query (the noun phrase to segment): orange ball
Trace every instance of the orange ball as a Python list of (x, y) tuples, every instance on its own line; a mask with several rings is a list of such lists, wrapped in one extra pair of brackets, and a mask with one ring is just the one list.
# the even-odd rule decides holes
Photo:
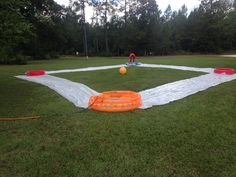
[(122, 75), (123, 75), (127, 73), (127, 69), (124, 67), (122, 67), (119, 69), (119, 73)]

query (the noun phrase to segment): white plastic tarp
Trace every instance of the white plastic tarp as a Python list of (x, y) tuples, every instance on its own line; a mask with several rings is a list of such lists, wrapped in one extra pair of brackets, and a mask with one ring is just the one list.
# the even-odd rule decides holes
[(175, 69), (182, 70), (193, 71), (197, 72), (212, 73), (213, 71), (213, 69), (211, 68), (197, 68), (193, 67), (181, 66), (167, 65), (151, 64), (140, 64), (142, 65), (138, 65), (138, 67), (142, 67), (157, 68), (162, 68)]
[[(232, 75), (216, 74), (215, 75), (212, 68), (198, 68), (182, 66), (163, 65), (151, 64), (142, 64), (137, 66), (140, 67), (164, 68), (175, 69), (209, 73), (204, 75), (188, 79), (178, 81), (142, 91), (139, 92), (141, 96), (142, 100), (142, 106), (139, 108), (144, 109), (149, 108), (156, 105), (163, 105), (184, 98), (188, 96), (225, 82), (231, 81), (236, 79), (236, 74)], [(87, 108), (88, 106), (89, 98), (94, 95), (100, 94), (94, 90), (83, 84), (74, 82), (64, 79), (53, 76), (47, 75), (43, 76), (36, 76), (32, 77), (22, 76), (16, 76), (18, 78), (30, 81), (44, 85), (54, 90), (61, 95), (78, 107)], [(72, 72), (91, 71), (107, 69), (118, 68), (126, 65), (115, 65), (111, 66), (104, 66), (94, 67), (75, 69), (62, 70), (52, 71), (48, 71), (45, 73), (50, 74)]]
[(87, 108), (90, 97), (90, 96), (97, 95), (99, 93), (94, 90), (83, 84), (79, 83), (73, 82), (69, 80), (48, 75), (44, 75), (42, 76), (35, 76), (31, 77), (25, 76), (16, 76), (16, 77), (21, 79), (26, 80), (37, 83), (47, 86), (58, 93), (65, 98), (74, 104), (75, 106), (83, 108)]
[(88, 71), (103, 70), (108, 69), (119, 68), (123, 66), (126, 66), (124, 65), (112, 65), (110, 66), (105, 66), (89, 67), (86, 68), (72, 69), (59, 70), (53, 71), (46, 71), (46, 74), (54, 74), (61, 73), (76, 72)]
[(150, 89), (139, 92), (141, 95), (143, 105), (139, 108), (144, 109), (149, 108), (156, 105), (162, 105), (184, 98), (188, 96), (207, 89), (225, 82), (231, 81), (235, 79), (236, 79), (236, 74), (232, 75), (228, 75), (216, 74), (212, 73), (214, 74), (208, 74), (188, 79), (178, 81), (170, 83)]
[[(213, 69), (211, 68), (199, 68), (183, 66), (166, 65), (152, 64), (145, 64), (141, 63), (137, 65), (128, 65), (131, 66), (143, 67), (156, 68), (160, 68), (175, 69), (182, 70), (193, 71), (197, 72), (212, 73), (213, 71)], [(53, 74), (62, 73), (73, 72), (90, 71), (102, 70), (109, 69), (118, 68), (124, 66), (128, 66), (126, 65), (122, 64), (120, 65), (102, 66), (93, 67), (89, 67), (76, 69), (70, 69), (60, 70), (50, 71), (46, 71), (46, 74)]]

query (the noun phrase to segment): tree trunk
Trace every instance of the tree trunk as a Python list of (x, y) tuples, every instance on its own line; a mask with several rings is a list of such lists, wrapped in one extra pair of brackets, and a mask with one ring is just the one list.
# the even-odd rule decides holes
[(96, 52), (98, 55), (99, 51), (99, 42), (97, 38), (96, 40)]
[(125, 0), (125, 26), (126, 28), (127, 20), (127, 0)]
[(84, 50), (86, 58), (88, 59), (88, 53), (87, 40), (87, 35), (86, 26), (85, 22), (86, 24), (85, 17), (85, 4), (84, 0), (82, 0), (82, 11), (83, 25), (84, 39)]
[(107, 55), (109, 52), (108, 39), (107, 24), (107, 18), (108, 4), (108, 0), (106, 0), (105, 9), (105, 41), (106, 51)]

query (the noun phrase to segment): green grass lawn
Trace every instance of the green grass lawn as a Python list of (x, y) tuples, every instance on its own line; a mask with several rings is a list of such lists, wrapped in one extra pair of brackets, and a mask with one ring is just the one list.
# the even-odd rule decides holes
[(204, 73), (191, 72), (187, 71), (176, 70), (152, 68), (129, 67), (127, 70), (127, 74), (122, 76), (119, 74), (118, 69), (112, 69), (104, 70), (93, 72), (90, 71), (86, 72), (80, 72), (68, 73), (56, 74), (56, 76), (68, 79), (77, 82), (85, 84), (99, 92), (107, 91), (112, 90), (125, 90), (140, 91), (175, 81), (189, 78), (197, 76), (204, 74)]
[[(56, 60), (36, 61), (24, 66), (0, 66), (0, 117), (12, 117), (36, 115), (42, 116), (39, 120), (19, 121), (0, 121), (0, 177), (50, 177), (54, 176), (71, 177), (170, 177), (236, 177), (236, 81), (228, 82), (199, 93), (163, 106), (156, 106), (146, 110), (138, 110), (122, 113), (103, 113), (79, 109), (52, 90), (44, 86), (12, 77), (21, 74), (30, 69), (37, 69), (54, 70), (120, 64), (127, 62), (127, 58), (93, 58), (86, 60), (75, 58), (66, 57)], [(112, 69), (100, 71), (56, 74), (57, 76), (85, 84), (98, 91), (112, 90), (117, 89), (138, 91), (175, 81), (201, 75), (202, 73), (165, 69), (138, 68), (130, 67), (126, 76), (120, 76), (117, 69)], [(160, 57), (140, 58), (139, 62), (148, 63), (178, 65), (200, 67), (231, 67), (236, 69), (236, 58), (223, 58), (216, 56), (172, 56), (168, 57)]]

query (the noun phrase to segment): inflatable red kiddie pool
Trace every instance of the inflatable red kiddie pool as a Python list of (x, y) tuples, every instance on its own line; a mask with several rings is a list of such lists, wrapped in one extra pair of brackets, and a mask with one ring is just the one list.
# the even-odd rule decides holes
[(27, 76), (38, 76), (45, 75), (46, 74), (45, 70), (30, 70), (25, 73)]
[(231, 75), (235, 73), (235, 70), (231, 68), (215, 68), (214, 71), (214, 73), (219, 74), (224, 74)]

